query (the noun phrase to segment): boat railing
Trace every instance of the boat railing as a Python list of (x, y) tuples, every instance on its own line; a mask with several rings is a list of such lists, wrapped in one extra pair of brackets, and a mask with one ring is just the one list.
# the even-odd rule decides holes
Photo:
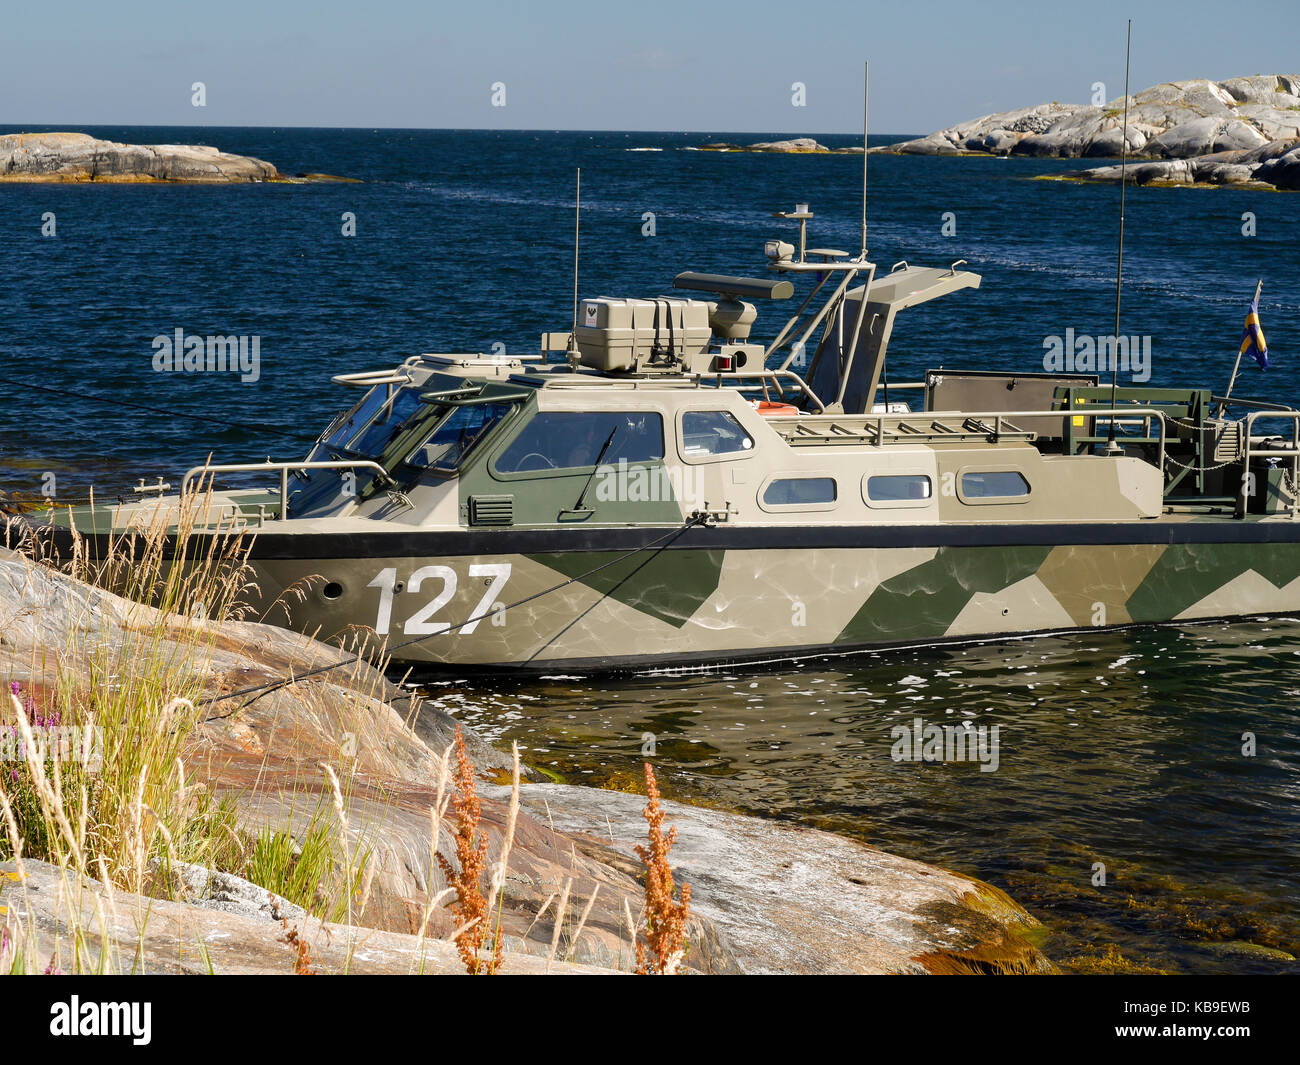
[(403, 371), (385, 370), (339, 374), (331, 377), (331, 383), (339, 385), (368, 388), (381, 384), (404, 384), (410, 382), (410, 376)]
[(1293, 409), (1276, 409), (1271, 407), (1267, 409), (1254, 410), (1246, 416), (1243, 434), (1243, 472), (1239, 493), (1240, 503), (1239, 512), (1243, 514), (1248, 506), (1253, 477), (1250, 465), (1252, 454), (1252, 431), (1257, 420), (1272, 421), (1285, 421), (1291, 424), (1291, 434), (1286, 448), (1255, 446), (1254, 455), (1269, 458), (1291, 458), (1289, 483), (1287, 487), (1290, 498), (1289, 510), (1293, 520), (1300, 515), (1300, 411)]
[(763, 387), (765, 398), (770, 399), (769, 385), (783, 396), (782, 380), (793, 384), (800, 396), (805, 397), (814, 405), (819, 413), (825, 413), (825, 405), (802, 377), (794, 370), (775, 368), (761, 368), (753, 370), (737, 370), (700, 374), (696, 375), (697, 380), (713, 379), (720, 385), (724, 382), (732, 383), (753, 382), (748, 387), (754, 388)]
[[(1077, 410), (1023, 410), (1025, 411), (876, 413), (864, 415), (802, 415), (769, 419), (770, 425), (792, 445), (868, 444), (875, 446), (903, 443), (964, 442), (983, 439), (995, 443), (1004, 440), (1034, 442), (1039, 434), (1018, 428), (1015, 421), (1031, 418), (1065, 419), (1082, 417)], [(1164, 469), (1167, 434), (1166, 414), (1157, 408), (1125, 406), (1121, 408), (1088, 408), (1087, 417), (1095, 419), (1114, 419), (1116, 425), (1140, 426), (1141, 436), (1135, 439), (1131, 436), (1120, 437), (1121, 442), (1157, 444), (1158, 467)]]
[(187, 495), (193, 480), (210, 475), (236, 473), (279, 472), (279, 514), (282, 519), (287, 516), (288, 486), (289, 473), (301, 470), (322, 469), (370, 469), (385, 477), (389, 476), (387, 470), (377, 462), (357, 459), (353, 460), (310, 461), (247, 463), (197, 466), (188, 470), (182, 481), (181, 496)]
[(1263, 411), (1275, 411), (1284, 413), (1296, 411), (1295, 407), (1291, 405), (1241, 397), (1231, 397), (1211, 395), (1211, 404), (1218, 405), (1222, 408), (1234, 406)]

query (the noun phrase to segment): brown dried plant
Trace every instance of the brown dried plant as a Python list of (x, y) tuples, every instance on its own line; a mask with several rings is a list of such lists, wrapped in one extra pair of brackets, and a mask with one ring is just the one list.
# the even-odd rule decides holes
[(680, 889), (680, 901), (674, 901), (674, 880), (668, 854), (678, 834), (675, 826), (663, 832), (666, 815), (660, 803), (660, 794), (652, 767), (646, 762), (644, 768), (648, 802), (642, 813), (648, 823), (649, 847), (637, 846), (635, 851), (646, 867), (645, 891), (646, 925), (645, 944), (638, 938), (634, 939), (638, 974), (672, 975), (676, 973), (686, 953), (685, 926), (689, 916), (690, 885), (683, 883)]
[(453, 778), (455, 792), (450, 804), (457, 820), (453, 834), (458, 870), (439, 851), (436, 855), (439, 866), (457, 897), (451, 906), (461, 925), (454, 938), (461, 958), (470, 974), (495, 974), (501, 963), (502, 944), (500, 935), (496, 936), (489, 958), (480, 956), (490, 928), (490, 905), (482, 890), (481, 881), (486, 864), (489, 841), (486, 830), (480, 831), (481, 807), (476, 788), (475, 767), (468, 755), (462, 730), (457, 725), (454, 743), (456, 765)]
[(284, 934), (278, 941), (291, 947), (295, 951), (294, 973), (298, 975), (318, 975), (317, 970), (313, 969), (310, 947), (301, 936), (296, 925), (290, 928), (288, 919), (282, 919), (281, 923)]

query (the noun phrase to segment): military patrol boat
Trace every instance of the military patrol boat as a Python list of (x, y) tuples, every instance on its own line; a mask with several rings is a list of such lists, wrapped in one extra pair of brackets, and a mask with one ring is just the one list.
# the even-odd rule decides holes
[[(726, 662), (784, 660), (900, 645), (1300, 610), (1300, 524), (1297, 520), (1300, 412), (1288, 406), (1216, 396), (1207, 388), (1123, 388), (1096, 375), (933, 368), (922, 381), (888, 384), (883, 369), (898, 313), (933, 299), (979, 288), (980, 276), (959, 267), (878, 269), (866, 256), (807, 246), (808, 206), (778, 214), (790, 237), (766, 243), (768, 278), (682, 272), (667, 297), (586, 299), (576, 308), (574, 329), (544, 335), (540, 355), (423, 354), (392, 367), (333, 378), (363, 395), (331, 423), (301, 462), (209, 466), (188, 471), (181, 496), (149, 492), (109, 509), (73, 509), (70, 518), (92, 546), (108, 535), (196, 505), (194, 487), (208, 477), (273, 473), (279, 486), (215, 491), (205, 505), (253, 536), (250, 559), (264, 604), (294, 586), (311, 589), (291, 610), (292, 626), (330, 638), (364, 626), (396, 660), (444, 670), (662, 670)], [(766, 344), (750, 338), (757, 307), (794, 298), (797, 281), (808, 290)], [(1109, 354), (1122, 365), (1123, 337)]]

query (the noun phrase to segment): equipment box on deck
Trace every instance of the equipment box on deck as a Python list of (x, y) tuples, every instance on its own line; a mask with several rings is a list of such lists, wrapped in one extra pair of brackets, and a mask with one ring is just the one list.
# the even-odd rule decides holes
[(627, 299), (602, 297), (583, 301), (579, 309), (576, 341), (584, 365), (604, 371), (630, 371), (656, 353), (672, 353), (678, 356), (696, 354), (706, 349), (711, 336), (708, 302), (688, 299)]

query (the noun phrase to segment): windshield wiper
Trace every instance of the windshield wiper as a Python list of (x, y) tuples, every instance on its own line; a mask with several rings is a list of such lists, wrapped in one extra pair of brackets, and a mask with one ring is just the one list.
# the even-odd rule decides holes
[(593, 509), (584, 505), (586, 496), (597, 473), (600, 469), (609, 450), (619, 430), (617, 423), (604, 443), (597, 456), (592, 470), (575, 505), (571, 508), (565, 508), (560, 511), (559, 517), (585, 515), (594, 513)]

